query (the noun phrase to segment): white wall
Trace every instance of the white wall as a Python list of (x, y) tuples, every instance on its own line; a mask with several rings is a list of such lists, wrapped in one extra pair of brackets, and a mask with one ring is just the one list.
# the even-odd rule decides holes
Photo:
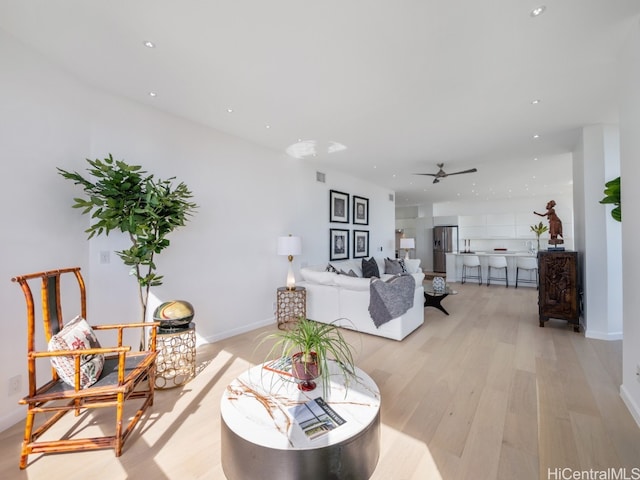
[(621, 225), (610, 216), (611, 207), (598, 204), (604, 195), (604, 183), (619, 175), (620, 162), (619, 145), (619, 130), (617, 126), (603, 125), (592, 125), (584, 128), (574, 156), (574, 203), (576, 207), (576, 228), (580, 233), (576, 235), (576, 249), (581, 253), (580, 260), (583, 295), (583, 321), (586, 337), (608, 340), (622, 339), (622, 280)]
[(640, 284), (640, 251), (637, 246), (640, 235), (640, 215), (634, 207), (640, 203), (640, 190), (637, 186), (637, 180), (640, 176), (640, 101), (640, 32), (637, 27), (629, 40), (620, 62), (621, 68), (620, 125), (621, 187), (623, 216), (622, 225), (623, 293), (623, 383), (621, 387), (621, 395), (640, 426), (640, 379), (636, 369), (640, 367), (640, 296), (637, 289)]
[[(175, 176), (188, 185), (200, 207), (188, 225), (170, 235), (171, 246), (157, 259), (158, 273), (165, 275), (165, 284), (153, 290), (158, 302), (177, 298), (193, 302), (196, 312), (195, 319), (199, 341), (215, 341), (272, 322), (276, 288), (285, 283), (287, 259), (276, 255), (276, 237), (290, 233), (303, 237), (303, 254), (294, 260), (296, 271), (303, 264), (327, 263), (329, 255), (329, 189), (334, 189), (369, 198), (369, 226), (357, 228), (370, 230), (370, 255), (394, 255), (394, 203), (388, 199), (392, 192), (348, 176), (326, 171), (326, 184), (316, 182), (314, 169), (285, 155), (81, 85), (36, 54), (0, 31), (0, 57), (4, 63), (0, 75), (0, 158), (5, 169), (5, 186), (0, 192), (6, 214), (0, 234), (3, 257), (0, 266), (0, 296), (3, 307), (2, 326), (13, 335), (1, 350), (3, 370), (0, 374), (0, 430), (22, 419), (25, 410), (16, 403), (25, 392), (26, 372), (25, 305), (20, 290), (8, 280), (15, 275), (64, 266), (81, 265), (88, 285), (89, 319), (92, 323), (138, 320), (139, 312), (136, 284), (113, 252), (127, 245), (126, 238), (116, 234), (88, 241), (84, 232), (90, 220), (71, 207), (73, 197), (82, 195), (80, 189), (57, 174), (56, 167), (86, 172), (85, 158), (103, 158), (109, 153), (164, 178)], [(19, 395), (6, 395), (9, 378), (22, 374), (23, 390)], [(99, 251), (111, 251), (111, 263), (99, 264)], [(337, 228), (356, 228), (352, 225), (331, 224)]]

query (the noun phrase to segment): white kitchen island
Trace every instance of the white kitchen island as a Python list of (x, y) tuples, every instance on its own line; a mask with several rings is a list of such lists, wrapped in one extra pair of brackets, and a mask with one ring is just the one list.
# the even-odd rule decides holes
[[(535, 257), (538, 255), (525, 251), (477, 251), (473, 253), (446, 253), (446, 281), (449, 283), (460, 282), (462, 277), (462, 271), (463, 257), (466, 255), (477, 255), (480, 261), (482, 273), (483, 282), (486, 286), (486, 280), (488, 276), (488, 265), (489, 257), (494, 256), (502, 256), (506, 257), (509, 282), (510, 286), (515, 286), (516, 274), (516, 261), (518, 257)], [(524, 278), (528, 279), (530, 272), (521, 272), (521, 279)], [(536, 287), (535, 284), (527, 283), (523, 283), (518, 286)], [(500, 282), (492, 281), (492, 284), (500, 285)], [(472, 283), (477, 282), (475, 279), (467, 282)]]

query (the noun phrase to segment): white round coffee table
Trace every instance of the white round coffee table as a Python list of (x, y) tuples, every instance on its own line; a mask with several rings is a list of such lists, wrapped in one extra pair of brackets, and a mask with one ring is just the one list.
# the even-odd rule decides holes
[[(357, 377), (345, 388), (343, 378), (337, 371), (337, 365), (331, 362), (331, 391), (325, 398), (321, 379), (316, 379), (317, 387), (309, 392), (300, 391), (292, 377), (265, 369), (263, 364), (251, 368), (230, 383), (221, 399), (221, 459), (224, 472), (229, 480), (241, 480), (270, 478), (285, 479), (370, 478), (378, 462), (380, 439), (380, 395), (376, 383), (362, 370), (356, 369)], [(320, 396), (344, 422), (314, 438), (305, 434), (299, 422), (295, 420), (291, 409), (304, 404)]]

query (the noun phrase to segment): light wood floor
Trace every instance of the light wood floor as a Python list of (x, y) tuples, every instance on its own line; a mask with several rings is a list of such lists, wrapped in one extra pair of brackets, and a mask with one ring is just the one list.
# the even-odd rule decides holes
[[(579, 470), (640, 467), (640, 431), (618, 395), (621, 378), (621, 343), (588, 340), (559, 321), (549, 321), (544, 329), (538, 327), (535, 289), (456, 285), (459, 294), (443, 300), (450, 317), (432, 308), (425, 309), (425, 324), (402, 342), (347, 332), (359, 351), (357, 364), (377, 382), (382, 394), (381, 454), (373, 479), (546, 479), (548, 467), (565, 467)], [(127, 442), (122, 457), (116, 458), (111, 450), (30, 457), (30, 465), (24, 472), (18, 469), (19, 446), (23, 428), (22, 422), (0, 434), (0, 479), (72, 480), (77, 479), (180, 479), (224, 479), (220, 461), (219, 399), (227, 383), (250, 365), (264, 361), (264, 352), (254, 351), (258, 333), (276, 328), (270, 327), (199, 348), (199, 375), (183, 388), (158, 391), (151, 415)], [(78, 429), (100, 428), (101, 419), (80, 423), (71, 415), (64, 421)]]

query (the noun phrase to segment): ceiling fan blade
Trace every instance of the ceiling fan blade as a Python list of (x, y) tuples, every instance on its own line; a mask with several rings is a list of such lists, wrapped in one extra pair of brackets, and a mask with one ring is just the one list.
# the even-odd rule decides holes
[(431, 176), (435, 177), (437, 176), (436, 174), (428, 173), (414, 173), (414, 175), (418, 175)]
[(448, 175), (453, 175), (462, 174), (478, 172), (476, 168), (471, 168), (473, 169), (470, 169), (462, 171), (451, 173), (446, 174)]

